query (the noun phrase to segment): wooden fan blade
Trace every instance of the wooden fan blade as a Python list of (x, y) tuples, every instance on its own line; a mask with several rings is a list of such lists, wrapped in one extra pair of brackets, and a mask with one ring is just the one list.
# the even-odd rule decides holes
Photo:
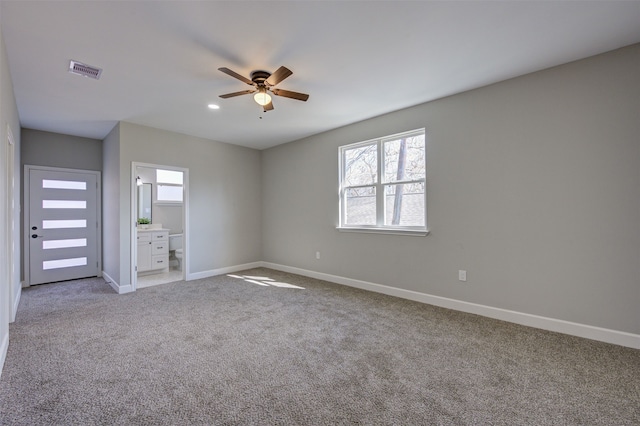
[(266, 83), (270, 86), (274, 86), (285, 79), (291, 75), (292, 75), (292, 71), (291, 71), (287, 68), (283, 66), (282, 66), (276, 70), (273, 74), (272, 73), (268, 79), (267, 77)]
[(281, 96), (298, 100), (303, 101), (307, 101), (310, 95), (281, 89), (271, 89), (272, 93), (278, 96)]
[(244, 90), (246, 91), (242, 91), (230, 93), (222, 95), (219, 95), (219, 97), (224, 98), (224, 99), (242, 95), (249, 94), (256, 92), (256, 90)]
[(223, 68), (218, 68), (218, 70), (245, 83), (249, 85), (253, 85), (253, 82), (247, 78), (225, 67), (221, 67)]

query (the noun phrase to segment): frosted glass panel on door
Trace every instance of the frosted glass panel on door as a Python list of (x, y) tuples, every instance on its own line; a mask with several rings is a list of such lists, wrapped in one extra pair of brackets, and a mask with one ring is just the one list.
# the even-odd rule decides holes
[(45, 179), (42, 182), (42, 188), (55, 189), (61, 189), (82, 190), (86, 190), (86, 182), (78, 181), (49, 180)]
[(75, 228), (87, 228), (86, 220), (43, 220), (43, 229), (54, 229)]
[(72, 267), (79, 266), (83, 266), (87, 265), (87, 257), (80, 257), (78, 258), (61, 259), (57, 260), (43, 261), (43, 270), (55, 269)]
[(42, 242), (42, 248), (46, 250), (49, 249), (67, 248), (80, 247), (87, 247), (87, 238), (82, 238), (80, 239), (73, 239), (51, 240)]
[(42, 200), (42, 207), (45, 209), (86, 209), (86, 201), (78, 200)]

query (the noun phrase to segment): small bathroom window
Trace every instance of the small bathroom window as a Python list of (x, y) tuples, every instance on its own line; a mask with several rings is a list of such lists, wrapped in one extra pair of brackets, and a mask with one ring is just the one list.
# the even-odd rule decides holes
[(183, 173), (179, 171), (156, 169), (156, 177), (157, 183), (164, 183), (178, 185), (183, 186)]
[(158, 184), (157, 187), (157, 200), (160, 202), (183, 202), (183, 195), (182, 186), (177, 186)]
[(157, 202), (164, 203), (183, 203), (183, 172), (170, 170), (156, 169), (157, 194), (156, 196)]

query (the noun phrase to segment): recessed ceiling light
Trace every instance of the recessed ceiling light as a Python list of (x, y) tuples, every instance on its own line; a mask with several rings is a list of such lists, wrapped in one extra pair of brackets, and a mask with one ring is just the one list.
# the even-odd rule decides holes
[(216, 110), (221, 108), (218, 105), (214, 104), (209, 104), (208, 107), (210, 109)]

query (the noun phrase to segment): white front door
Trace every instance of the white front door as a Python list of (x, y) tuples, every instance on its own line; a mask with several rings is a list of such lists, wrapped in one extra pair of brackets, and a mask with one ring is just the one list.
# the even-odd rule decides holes
[(99, 230), (98, 217), (98, 173), (29, 169), (29, 213), (28, 232), (30, 285), (94, 276), (98, 276), (98, 234)]

